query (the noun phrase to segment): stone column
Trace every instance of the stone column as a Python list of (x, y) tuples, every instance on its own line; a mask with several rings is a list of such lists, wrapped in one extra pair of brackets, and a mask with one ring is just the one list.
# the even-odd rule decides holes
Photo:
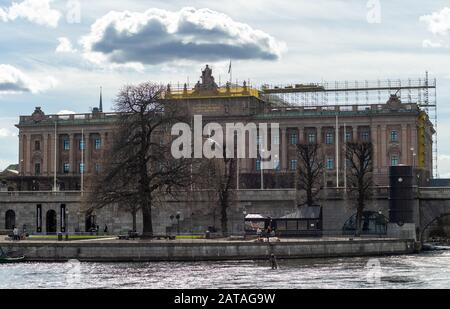
[(304, 127), (298, 127), (298, 131), (299, 137), (298, 136), (299, 144), (301, 144), (305, 142), (304, 131)]
[(320, 126), (316, 128), (317, 136), (316, 135), (317, 143), (318, 144), (320, 145), (324, 143), (322, 131), (323, 131), (323, 128), (324, 127)]
[(411, 127), (411, 147), (415, 149), (416, 157), (416, 166), (420, 165), (419, 164), (419, 155), (418, 146), (419, 148), (418, 141), (417, 128), (417, 124), (414, 123)]
[(25, 164), (24, 157), (24, 141), (23, 134), (19, 134), (19, 169), (20, 175), (23, 175), (24, 173), (24, 162)]
[(75, 137), (73, 133), (69, 134), (69, 173), (73, 174), (74, 176), (77, 172), (77, 169), (75, 165), (76, 165), (74, 160), (75, 152), (76, 152)]
[(387, 129), (386, 125), (383, 125), (381, 128), (381, 137), (380, 141), (381, 145), (381, 167), (386, 167), (387, 165), (387, 159), (386, 161), (387, 155)]
[(354, 125), (352, 127), (352, 142), (357, 142), (359, 138), (358, 135), (358, 126)]
[(89, 172), (89, 171), (91, 163), (91, 144), (90, 133), (85, 133), (85, 155), (84, 170), (85, 175), (90, 173)]
[(43, 161), (42, 171), (43, 175), (48, 175), (48, 134), (43, 134), (43, 138), (42, 157), (42, 163)]
[(378, 142), (378, 126), (374, 125), (372, 126), (371, 127), (371, 140), (373, 147), (373, 160), (374, 170), (378, 170), (379, 166), (378, 157), (379, 157), (378, 150), (379, 147)]
[(408, 159), (408, 153), (410, 150), (409, 148), (408, 150), (407, 132), (407, 128), (406, 124), (402, 124), (402, 129), (401, 144), (402, 154), (401, 159), (401, 163), (407, 165), (409, 164)]
[(26, 175), (30, 176), (31, 174), (31, 169), (32, 151), (31, 138), (31, 134), (27, 134), (26, 137), (26, 143), (25, 160), (26, 172), (25, 170)]
[(287, 132), (287, 128), (281, 128), (281, 154), (282, 158), (281, 162), (282, 166), (282, 170), (287, 171), (288, 169), (288, 143)]

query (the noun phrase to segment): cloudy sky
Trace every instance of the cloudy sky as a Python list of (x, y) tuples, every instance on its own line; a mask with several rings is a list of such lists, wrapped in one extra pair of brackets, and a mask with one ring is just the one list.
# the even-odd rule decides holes
[(249, 80), (256, 84), (316, 82), (324, 80), (371, 80), (389, 78), (423, 78), (427, 70), (438, 80), (440, 177), (450, 177), (450, 140), (446, 135), (450, 130), (450, 6), (449, 0), (378, 0), (272, 0), (172, 1), (122, 0), (95, 1), (81, 0), (0, 0), (0, 169), (17, 162), (17, 131), (14, 126), (20, 115), (30, 115), (36, 106), (41, 106), (46, 113), (57, 113), (62, 111), (87, 112), (98, 103), (99, 86), (103, 86), (105, 110), (110, 110), (115, 95), (123, 84), (145, 81), (183, 83), (188, 80), (194, 82), (199, 78), (200, 68), (207, 63), (213, 66), (216, 77), (227, 78), (228, 63), (232, 58), (234, 79)]

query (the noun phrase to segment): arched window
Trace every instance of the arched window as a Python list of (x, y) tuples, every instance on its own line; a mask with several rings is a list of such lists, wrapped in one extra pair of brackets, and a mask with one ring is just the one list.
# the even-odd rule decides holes
[(16, 224), (16, 216), (14, 211), (12, 210), (8, 210), (5, 215), (5, 228), (6, 230), (10, 230), (14, 229), (14, 228)]

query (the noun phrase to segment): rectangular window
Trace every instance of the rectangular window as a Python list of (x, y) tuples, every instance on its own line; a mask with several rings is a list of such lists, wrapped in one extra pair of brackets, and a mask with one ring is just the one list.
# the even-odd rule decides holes
[(65, 204), (61, 204), (60, 207), (60, 231), (64, 233), (65, 231), (66, 233), (66, 218), (67, 220), (66, 206)]
[(63, 170), (64, 174), (68, 174), (70, 171), (70, 164), (68, 163), (64, 163)]
[(40, 151), (41, 147), (40, 146), (40, 141), (35, 141), (35, 151)]
[(281, 169), (280, 161), (278, 160), (274, 160), (274, 167), (276, 171), (280, 171)]
[(257, 136), (257, 144), (258, 146), (263, 144), (263, 137), (261, 136)]
[(85, 150), (85, 144), (84, 140), (80, 140), (79, 143), (79, 150)]
[(328, 132), (326, 135), (326, 144), (328, 145), (332, 145), (334, 142), (334, 134), (332, 132)]
[(98, 163), (96, 163), (95, 166), (96, 173), (101, 173), (101, 165)]
[(370, 136), (369, 132), (365, 131), (363, 131), (361, 137), (362, 135), (362, 141), (365, 142), (369, 142), (370, 140)]
[(101, 139), (95, 139), (95, 148), (96, 150), (100, 150), (102, 146), (102, 144)]
[(81, 163), (80, 162), (79, 169), (80, 174), (84, 174), (85, 172), (85, 164)]
[(352, 133), (350, 132), (346, 132), (345, 142), (350, 142), (352, 138)]
[(308, 142), (311, 144), (315, 144), (316, 142), (316, 134), (312, 133), (309, 133), (308, 136)]
[(42, 231), (42, 205), (40, 204), (38, 204), (36, 208), (36, 231), (37, 233), (41, 233)]
[(64, 140), (63, 142), (63, 146), (65, 151), (70, 150), (70, 141), (68, 140)]
[(398, 166), (399, 162), (399, 160), (398, 156), (395, 155), (391, 157), (391, 166)]
[(327, 161), (327, 170), (333, 170), (334, 168), (334, 159), (332, 158), (328, 158)]
[(257, 171), (261, 171), (261, 161), (260, 160), (256, 160), (256, 169)]
[(38, 176), (41, 174), (41, 167), (40, 163), (36, 163), (35, 166), (35, 175)]
[(290, 167), (291, 171), (296, 171), (297, 169), (298, 162), (297, 160), (293, 160), (291, 161), (291, 165)]
[(273, 138), (273, 145), (280, 145), (280, 139), (279, 135), (274, 135)]
[(296, 133), (291, 133), (290, 138), (290, 144), (293, 145), (297, 145), (298, 143), (298, 134)]
[(398, 135), (397, 131), (391, 131), (391, 142), (395, 143), (398, 142)]

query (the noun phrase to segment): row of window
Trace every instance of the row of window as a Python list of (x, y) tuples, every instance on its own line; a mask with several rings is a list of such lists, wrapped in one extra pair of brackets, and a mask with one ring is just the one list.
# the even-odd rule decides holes
[[(325, 166), (327, 170), (334, 170), (335, 168), (335, 162), (334, 158), (327, 158), (326, 161), (326, 166)], [(393, 155), (391, 158), (390, 162), (391, 166), (398, 166), (400, 161), (398, 155)], [(292, 160), (290, 161), (290, 165), (289, 167), (291, 171), (296, 171), (298, 166), (298, 160)], [(280, 161), (278, 160), (274, 160), (274, 169), (278, 171), (282, 170), (281, 169)], [(261, 171), (261, 161), (257, 159), (256, 164), (256, 169), (257, 171)], [(350, 166), (350, 162), (347, 162), (347, 166)]]
[[(94, 140), (94, 149), (96, 150), (100, 150), (102, 147), (102, 142), (100, 138), (98, 138)], [(70, 141), (68, 140), (64, 140), (63, 143), (63, 149), (67, 151), (68, 150), (70, 150)], [(85, 141), (83, 140), (79, 140), (78, 142), (79, 146), (79, 150), (85, 150), (86, 148)]]
[[(63, 166), (63, 173), (66, 174), (70, 173), (70, 164), (68, 163), (64, 163)], [(81, 163), (79, 164), (79, 168), (78, 170), (80, 174), (86, 173), (85, 172), (85, 164)], [(101, 171), (101, 165), (97, 163), (95, 165), (95, 171), (96, 173), (100, 173)]]
[[(289, 144), (293, 145), (297, 145), (299, 142), (299, 137), (297, 133), (291, 133), (289, 136)], [(330, 145), (334, 144), (334, 132), (328, 132), (325, 136), (325, 144)], [(312, 144), (317, 142), (317, 137), (316, 133), (308, 133), (307, 138), (307, 142)], [(369, 142), (370, 140), (370, 132), (362, 132), (361, 137), (362, 141)], [(278, 135), (275, 135), (272, 140), (274, 145), (280, 145), (280, 139)], [(352, 140), (352, 132), (346, 132), (345, 142), (348, 142)], [(257, 145), (263, 144), (262, 136), (257, 136)], [(398, 140), (394, 139), (393, 142)]]
[[(102, 147), (102, 142), (100, 138), (98, 138), (94, 140), (94, 146), (95, 150), (100, 150)], [(64, 141), (63, 139), (63, 149), (66, 150), (66, 151), (71, 149), (69, 140), (65, 139)], [(41, 145), (40, 141), (35, 141), (34, 150), (36, 151), (40, 151), (41, 149)], [(85, 150), (85, 141), (81, 140), (79, 140), (79, 150)]]
[[(41, 165), (40, 163), (36, 163), (35, 166), (35, 175), (37, 176), (41, 175)], [(70, 164), (68, 163), (64, 163), (63, 166), (63, 173), (66, 174), (70, 173)], [(79, 168), (78, 170), (80, 174), (86, 173), (85, 172), (85, 164), (81, 163), (79, 164)], [(95, 169), (96, 173), (100, 173), (101, 171), (101, 165), (97, 163), (95, 165)]]

